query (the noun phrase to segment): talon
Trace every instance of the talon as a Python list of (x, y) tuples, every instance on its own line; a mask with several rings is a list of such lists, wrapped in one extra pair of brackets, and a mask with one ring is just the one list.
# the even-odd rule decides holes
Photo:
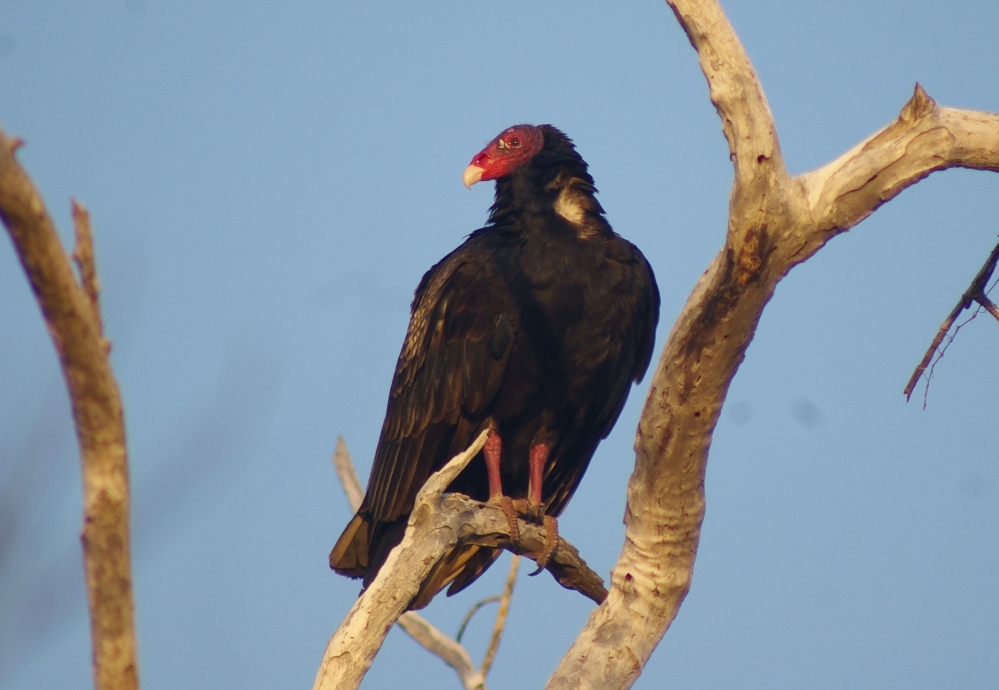
[(555, 517), (548, 515), (543, 515), (542, 520), (546, 533), (544, 546), (541, 552), (535, 560), (538, 567), (537, 570), (529, 574), (530, 577), (538, 574), (545, 569), (556, 552), (559, 543), (559, 539), (557, 521)]
[(514, 544), (520, 540), (520, 534), (518, 520), (518, 514), (515, 507), (514, 502), (510, 497), (504, 495), (491, 497), (488, 502), (497, 505), (502, 509), (510, 528), (510, 540)]
[(534, 503), (528, 501), (523, 512), (526, 518), (535, 523), (541, 525), (546, 525), (545, 518), (546, 505), (542, 502)]

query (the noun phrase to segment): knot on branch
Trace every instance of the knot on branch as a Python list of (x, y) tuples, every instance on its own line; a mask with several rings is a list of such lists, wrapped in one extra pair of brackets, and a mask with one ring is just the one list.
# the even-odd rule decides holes
[(917, 82), (912, 96), (902, 109), (900, 113), (899, 119), (907, 124), (911, 124), (923, 117), (933, 112), (936, 108), (937, 104), (927, 93), (919, 83)]

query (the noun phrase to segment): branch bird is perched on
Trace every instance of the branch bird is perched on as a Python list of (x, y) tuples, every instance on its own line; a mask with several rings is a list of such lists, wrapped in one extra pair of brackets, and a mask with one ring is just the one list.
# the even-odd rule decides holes
[[(518, 125), (505, 130), (474, 158), (462, 176), (465, 186), (496, 179), (496, 192), (488, 223), (426, 273), (416, 291), (409, 328), (394, 374), (385, 418), (363, 503), (333, 548), (329, 563), (339, 574), (371, 581), (393, 547), (401, 540), (416, 494), (430, 476), (486, 429), (491, 431), (485, 447), (449, 488), (478, 500), (501, 503), (511, 517), (516, 504), (530, 517), (553, 527), (578, 485), (600, 440), (607, 436), (621, 412), (632, 384), (642, 378), (650, 361), (661, 300), (651, 267), (636, 247), (613, 232), (597, 199), (593, 180), (570, 139), (551, 125)], [(424, 582), (410, 609), (422, 608), (447, 584), (449, 596), (469, 585), (500, 555), (497, 549), (464, 544), (447, 555)]]

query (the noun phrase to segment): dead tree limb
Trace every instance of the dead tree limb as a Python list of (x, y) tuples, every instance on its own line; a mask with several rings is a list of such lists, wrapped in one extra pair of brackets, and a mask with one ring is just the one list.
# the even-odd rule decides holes
[(109, 363), (99, 315), (97, 277), (87, 215), (79, 204), (74, 209), (78, 237), (76, 255), (82, 276), (82, 286), (78, 284), (53, 224), (36, 189), (13, 155), (21, 143), (0, 133), (0, 216), (4, 221), (47, 324), (67, 382), (81, 456), (84, 491), (84, 521), (82, 537), (91, 626), (95, 687), (99, 690), (132, 690), (138, 687), (129, 539), (129, 489), (124, 421), (120, 393)]
[(689, 589), (704, 512), (704, 478), (711, 437), (729, 387), (776, 286), (792, 267), (806, 260), (834, 236), (854, 226), (887, 201), (934, 171), (958, 166), (999, 172), (999, 115), (940, 107), (918, 86), (897, 120), (831, 163), (813, 172), (792, 178), (785, 168), (773, 120), (761, 85), (739, 40), (716, 0), (667, 0), (697, 53), (729, 147), (734, 173), (726, 243), (698, 282), (674, 326), (654, 374), (636, 438), (636, 467), (628, 486), (625, 543), (612, 575), (610, 595), (595, 611), (549, 681), (548, 688), (630, 688), (673, 619)]
[[(907, 402), (911, 399), (911, 395), (939, 348), (942, 341), (962, 311), (971, 307), (972, 303), (977, 303), (999, 321), (999, 308), (986, 295), (987, 284), (994, 272), (999, 258), (999, 244), (997, 244), (967, 290), (942, 324), (920, 363), (916, 368), (904, 391)], [(930, 385), (928, 376), (926, 386)]]
[(519, 556), (514, 553), (511, 557), (511, 562), (503, 593), (499, 598), (499, 607), (488, 647), (480, 669), (484, 678), (492, 668), (506, 624), (508, 614), (513, 592), (519, 569)]
[[(484, 674), (480, 674), (467, 650), (461, 644), (438, 629), (418, 613), (410, 611), (401, 615), (397, 623), (415, 641), (455, 670), (463, 687), (467, 690), (484, 687)], [(352, 460), (343, 438), (338, 437), (333, 459), (334, 467), (347, 497), (351, 510), (356, 511), (360, 506), (363, 499), (364, 491)]]
[[(328, 644), (314, 684), (314, 690), (348, 690), (359, 685), (391, 627), (405, 611), (433, 566), (459, 543), (470, 543), (530, 554), (543, 552), (546, 534), (543, 527), (522, 519), (518, 521), (519, 538), (514, 542), (506, 515), (499, 506), (471, 500), (464, 495), (443, 493), (457, 475), (481, 449), (488, 434), (484, 431), (473, 444), (431, 477), (419, 492), (402, 542), (391, 552), (372, 583), (366, 588)], [(557, 548), (546, 568), (562, 586), (579, 591), (598, 602), (607, 596), (599, 577), (588, 568), (572, 545), (560, 538)]]
[[(374, 580), (361, 595), (327, 645), (314, 685), (314, 690), (345, 690), (358, 687), (392, 626), (406, 610), (435, 561), (434, 557), (427, 558), (420, 547), (432, 540), (431, 550), (445, 553), (454, 539), (454, 529), (448, 525), (442, 504), (442, 496), (445, 489), (483, 446), (488, 434), (484, 432), (468, 449), (451, 460), (445, 467), (430, 478), (418, 494), (403, 541), (390, 554)], [(418, 535), (422, 544), (416, 544)]]
[[(456, 640), (445, 634), (416, 612), (409, 611), (402, 615), (396, 623), (415, 641), (455, 670), (464, 690), (485, 689), (485, 678), (489, 669), (477, 669), (467, 649)], [(355, 468), (343, 438), (339, 436), (334, 454), (334, 467), (347, 496), (351, 510), (357, 511), (362, 501), (364, 492)]]

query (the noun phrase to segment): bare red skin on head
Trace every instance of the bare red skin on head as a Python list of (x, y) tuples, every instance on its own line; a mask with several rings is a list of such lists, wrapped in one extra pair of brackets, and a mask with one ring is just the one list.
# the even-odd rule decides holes
[(505, 130), (501, 133), (473, 158), (470, 165), (482, 169), (482, 174), (479, 179), (484, 181), (493, 180), (512, 173), (521, 165), (540, 151), (543, 145), (543, 135), (538, 127), (531, 125), (516, 125)]

